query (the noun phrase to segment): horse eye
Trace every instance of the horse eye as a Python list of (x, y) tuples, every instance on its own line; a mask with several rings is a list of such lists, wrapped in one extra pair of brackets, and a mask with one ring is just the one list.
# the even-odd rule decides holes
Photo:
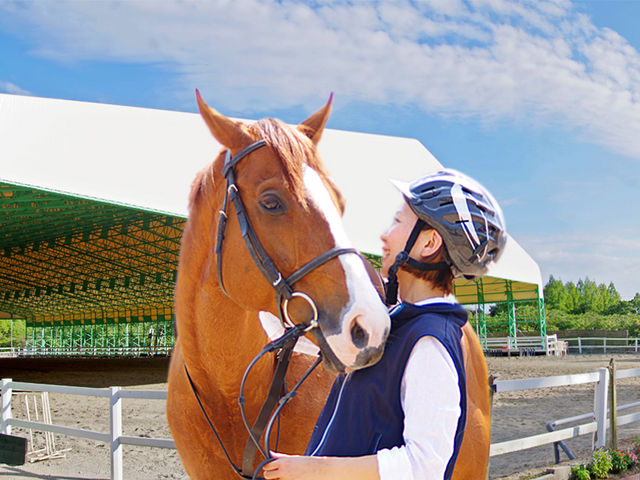
[(284, 210), (283, 204), (277, 196), (272, 194), (264, 196), (259, 202), (261, 207), (268, 213), (274, 214), (275, 213), (282, 213)]

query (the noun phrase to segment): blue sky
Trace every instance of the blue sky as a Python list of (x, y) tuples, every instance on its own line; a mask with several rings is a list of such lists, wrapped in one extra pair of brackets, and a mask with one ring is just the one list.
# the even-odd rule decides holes
[(466, 172), (488, 186), (503, 206), (509, 231), (539, 263), (545, 283), (551, 274), (567, 282), (589, 277), (599, 283), (614, 282), (624, 299), (640, 291), (640, 92), (640, 0), (465, 0), (321, 1), (301, 2), (261, 0), (212, 1), (164, 0), (27, 2), (4, 0), (0, 4), (0, 92), (196, 112), (193, 90), (198, 87), (210, 104), (226, 114), (248, 118), (275, 116), (292, 123), (299, 122), (335, 93), (334, 110), (328, 127), (417, 138), (446, 166)]

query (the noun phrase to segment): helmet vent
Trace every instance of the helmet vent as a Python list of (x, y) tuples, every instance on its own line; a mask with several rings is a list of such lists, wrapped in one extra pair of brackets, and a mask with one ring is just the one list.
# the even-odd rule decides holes
[(416, 189), (416, 193), (420, 193), (421, 194), (429, 191), (434, 190), (435, 187), (432, 185), (427, 185), (425, 186), (420, 186), (420, 187)]

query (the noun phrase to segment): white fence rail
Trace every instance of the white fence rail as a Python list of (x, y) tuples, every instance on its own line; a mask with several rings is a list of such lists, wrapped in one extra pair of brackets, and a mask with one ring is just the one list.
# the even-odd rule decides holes
[(530, 352), (544, 352), (548, 355), (560, 355), (564, 353), (576, 353), (580, 354), (599, 353), (640, 353), (640, 337), (581, 337), (559, 338), (555, 335), (539, 336), (499, 337), (489, 337), (480, 339), (482, 345), (485, 350), (503, 350), (508, 353), (513, 352), (525, 353)]
[[(587, 423), (554, 431), (492, 444), (490, 448), (490, 456), (496, 456), (521, 450), (550, 444), (588, 434), (594, 434), (593, 447), (598, 448), (605, 447), (608, 421), (607, 417), (610, 374), (608, 368), (601, 368), (594, 372), (580, 374), (513, 380), (494, 381), (494, 388), (495, 393), (553, 387), (576, 385), (590, 383), (594, 383), (594, 405), (592, 413), (555, 421), (556, 425), (571, 423), (582, 420), (593, 420)], [(616, 422), (618, 426), (640, 421), (640, 412), (618, 417)], [(640, 369), (630, 369), (616, 371), (616, 379), (640, 377)], [(627, 409), (640, 406), (640, 402), (619, 406), (617, 410)]]
[[(157, 390), (125, 390), (120, 387), (98, 388), (76, 387), (33, 383), (15, 382), (10, 379), (2, 379), (2, 410), (0, 431), (5, 434), (11, 434), (12, 426), (90, 439), (110, 444), (111, 480), (123, 480), (123, 459), (122, 444), (163, 448), (175, 448), (175, 443), (170, 439), (127, 436), (122, 435), (122, 399), (127, 398), (158, 400), (166, 400), (168, 392)], [(12, 399), (14, 390), (34, 391), (109, 398), (110, 429), (108, 433), (12, 418)]]
[(156, 348), (152, 348), (147, 346), (135, 347), (130, 346), (108, 347), (4, 347), (0, 348), (0, 357), (58, 357), (113, 356), (136, 357), (159, 355), (170, 355), (174, 347), (170, 345), (163, 345)]
[(639, 353), (639, 337), (576, 337), (574, 338), (564, 338), (569, 344), (568, 348), (571, 353), (577, 353), (581, 354), (588, 353)]
[[(111, 480), (123, 480), (122, 444), (162, 448), (175, 448), (174, 440), (168, 439), (128, 436), (122, 435), (122, 399), (130, 398), (156, 400), (166, 400), (168, 392), (161, 390), (126, 390), (119, 387), (101, 388), (91, 388), (16, 382), (9, 379), (2, 379), (2, 410), (1, 433), (10, 434), (12, 426), (45, 431), (104, 442), (110, 444), (111, 460)], [(607, 432), (607, 417), (609, 382), (610, 377), (608, 368), (601, 368), (594, 372), (580, 374), (524, 379), (495, 381), (493, 387), (495, 394), (541, 388), (577, 385), (590, 383), (594, 383), (594, 413), (555, 421), (557, 425), (583, 420), (593, 420), (583, 424), (541, 434), (490, 444), (490, 456), (493, 457), (530, 448), (546, 445), (588, 434), (594, 434), (594, 448), (605, 447)], [(43, 391), (57, 393), (109, 398), (110, 424), (110, 432), (101, 432), (16, 419), (12, 417), (12, 390)], [(640, 412), (617, 417), (617, 426), (640, 421)], [(620, 370), (616, 372), (616, 379), (640, 377), (640, 369)], [(622, 409), (640, 406), (640, 401), (617, 408)]]
[(485, 350), (495, 350), (500, 349), (508, 352), (530, 353), (543, 352), (548, 355), (555, 355), (561, 353), (563, 342), (558, 340), (557, 335), (536, 336), (506, 337), (489, 337), (480, 339), (481, 344)]

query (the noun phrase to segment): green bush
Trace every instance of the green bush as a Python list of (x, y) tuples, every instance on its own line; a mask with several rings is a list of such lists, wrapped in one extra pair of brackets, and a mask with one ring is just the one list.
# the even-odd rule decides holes
[(591, 480), (591, 476), (589, 470), (583, 465), (577, 465), (579, 466), (574, 466), (571, 471), (572, 473), (572, 479), (579, 480)]
[(608, 451), (603, 449), (599, 449), (593, 453), (592, 459), (588, 467), (590, 471), (595, 479), (599, 479), (608, 478), (608, 473), (612, 468), (612, 454)]

